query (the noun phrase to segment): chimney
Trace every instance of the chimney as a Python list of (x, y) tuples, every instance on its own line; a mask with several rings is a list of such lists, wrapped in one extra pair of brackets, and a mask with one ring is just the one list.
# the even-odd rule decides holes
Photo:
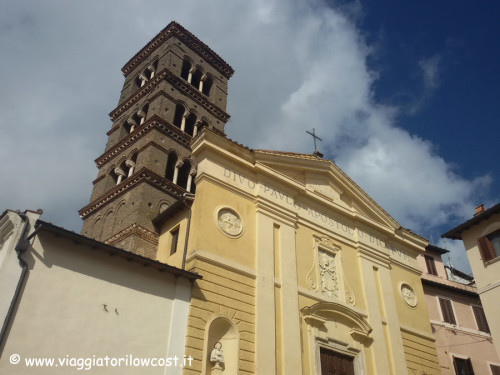
[(476, 216), (481, 213), (484, 212), (484, 204), (481, 204), (475, 208), (475, 211), (474, 216)]

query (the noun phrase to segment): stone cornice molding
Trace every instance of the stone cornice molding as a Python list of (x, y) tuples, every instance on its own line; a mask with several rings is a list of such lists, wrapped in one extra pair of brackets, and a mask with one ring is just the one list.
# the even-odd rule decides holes
[(234, 71), (232, 67), (228, 64), (217, 54), (195, 36), (176, 22), (172, 21), (145, 46), (126, 63), (122, 69), (124, 76), (126, 76), (136, 67), (149, 56), (168, 39), (175, 37), (201, 56), (204, 60), (229, 79), (233, 75)]
[(432, 333), (414, 328), (403, 323), (400, 323), (400, 331), (406, 333), (416, 336), (429, 341), (434, 342), (436, 341), (436, 339), (432, 334)]
[(104, 241), (106, 244), (113, 245), (120, 242), (126, 238), (132, 236), (137, 236), (146, 241), (156, 246), (158, 245), (158, 239), (159, 235), (156, 233), (138, 224), (134, 224), (119, 232), (108, 239), (108, 240)]
[(320, 322), (326, 319), (322, 316), (326, 314), (330, 315), (333, 314), (342, 317), (351, 323), (351, 327), (356, 333), (364, 338), (369, 338), (372, 331), (372, 328), (365, 318), (354, 310), (349, 307), (337, 302), (319, 302), (311, 306), (305, 307), (301, 309), (302, 318), (307, 321), (307, 318), (315, 316), (320, 318), (315, 321)]
[(382, 267), (386, 268), (390, 268), (391, 259), (388, 253), (384, 253), (379, 250), (373, 249), (365, 245), (366, 244), (359, 243), (357, 247), (358, 252), (358, 256), (367, 260)]
[[(187, 257), (187, 264), (198, 260), (199, 261), (206, 262), (216, 266), (247, 277), (253, 279), (257, 279), (257, 274), (255, 270), (239, 263), (227, 259), (203, 250), (195, 249), (190, 252)], [(190, 265), (194, 267), (192, 268), (197, 268), (197, 264), (195, 263)]]
[(79, 210), (80, 217), (84, 219), (93, 213), (97, 210), (110, 203), (134, 187), (141, 183), (145, 182), (169, 195), (179, 198), (185, 191), (184, 189), (174, 184), (170, 181), (145, 168), (143, 168), (130, 177), (126, 178), (124, 181), (108, 192), (91, 202), (86, 206)]
[(153, 116), (150, 120), (139, 126), (130, 134), (108, 150), (102, 155), (95, 160), (96, 166), (100, 169), (103, 164), (111, 159), (137, 142), (141, 138), (154, 129), (158, 130), (173, 140), (187, 148), (188, 148), (192, 137), (175, 126), (166, 122), (158, 116)]
[(160, 82), (164, 79), (187, 97), (189, 97), (203, 107), (214, 116), (225, 123), (229, 120), (230, 115), (209, 100), (207, 96), (201, 93), (189, 83), (183, 79), (174, 75), (173, 73), (165, 69), (164, 69), (144, 86), (133, 94), (125, 101), (112, 111), (109, 115), (112, 121), (114, 121), (123, 113), (139, 101), (143, 97), (157, 87)]

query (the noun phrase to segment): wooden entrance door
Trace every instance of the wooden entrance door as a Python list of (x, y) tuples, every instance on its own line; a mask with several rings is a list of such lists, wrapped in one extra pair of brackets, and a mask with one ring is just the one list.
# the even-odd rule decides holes
[(354, 375), (354, 368), (353, 357), (347, 356), (324, 348), (320, 348), (321, 375)]

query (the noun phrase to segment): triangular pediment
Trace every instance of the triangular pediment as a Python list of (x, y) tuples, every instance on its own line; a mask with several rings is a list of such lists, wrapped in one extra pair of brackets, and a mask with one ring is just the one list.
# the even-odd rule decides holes
[(331, 161), (318, 158), (313, 155), (256, 150), (256, 162), (271, 169), (277, 174), (298, 184), (302, 185), (304, 189), (309, 195), (330, 203), (334, 206), (339, 206), (349, 211), (354, 215), (363, 217), (387, 227), (396, 229), (401, 226), (337, 166)]

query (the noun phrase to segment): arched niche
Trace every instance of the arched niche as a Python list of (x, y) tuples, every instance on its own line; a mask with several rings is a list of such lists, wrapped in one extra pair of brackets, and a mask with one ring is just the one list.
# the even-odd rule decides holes
[[(208, 375), (222, 374), (225, 375), (238, 375), (239, 353), (239, 331), (233, 322), (225, 316), (216, 316), (207, 323), (207, 327), (205, 333), (205, 342), (203, 366), (203, 374)], [(224, 359), (224, 363), (221, 369), (216, 369), (210, 361), (211, 354), (214, 348), (217, 343), (221, 343)]]

